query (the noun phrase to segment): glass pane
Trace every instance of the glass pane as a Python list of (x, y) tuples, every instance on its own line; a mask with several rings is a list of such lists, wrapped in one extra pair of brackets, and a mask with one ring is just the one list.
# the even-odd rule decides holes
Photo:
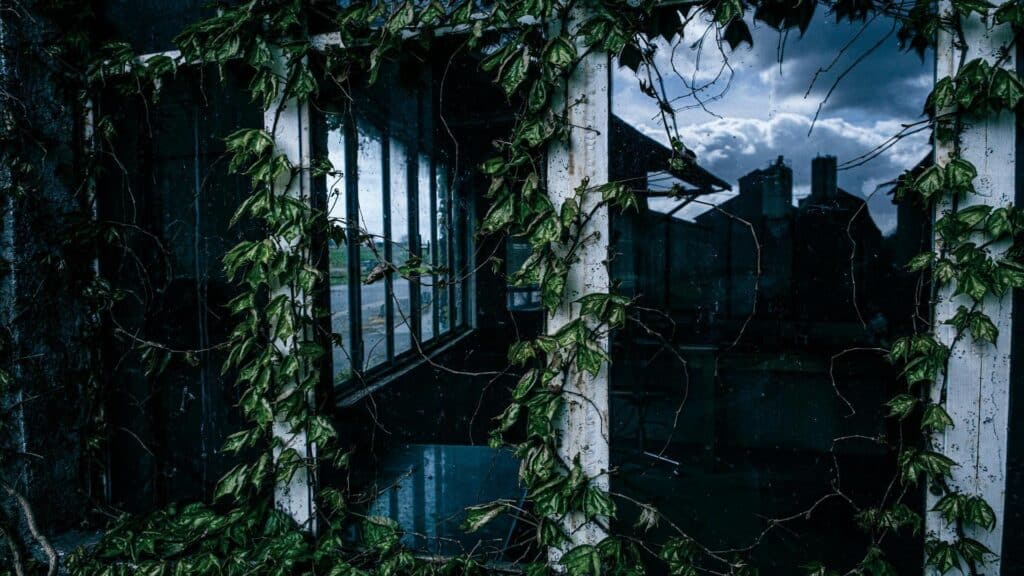
[(361, 310), (363, 361), (363, 369), (369, 369), (387, 360), (386, 284), (382, 270), (384, 260), (384, 222), (382, 161), (383, 157), (381, 134), (377, 128), (360, 120), (357, 124), (359, 141), (357, 174), (358, 180), (359, 226), (364, 239), (359, 248), (361, 282)]
[[(424, 265), (430, 267), (434, 264), (435, 252), (432, 240), (434, 233), (434, 225), (431, 189), (431, 161), (427, 155), (421, 154), (419, 158), (419, 222), (420, 256)], [(434, 296), (433, 292), (434, 280), (432, 276), (427, 275), (420, 278), (421, 318), (421, 339), (424, 343), (434, 337)]]
[(459, 328), (465, 325), (464, 298), (465, 287), (468, 282), (468, 273), (466, 265), (466, 232), (469, 228), (468, 222), (463, 220), (469, 218), (469, 212), (464, 208), (465, 200), (460, 200), (453, 180), (453, 189), (451, 193), (452, 201), (451, 200), (452, 210), (451, 214), (453, 251), (452, 280), (455, 285), (454, 289), (455, 327)]
[[(402, 139), (392, 137), (390, 141), (390, 152), (391, 204), (390, 208), (391, 262), (393, 268), (399, 268), (407, 263), (410, 255), (409, 241), (408, 192), (408, 162), (406, 145)], [(395, 354), (397, 355), (409, 350), (412, 346), (410, 325), (411, 319), (410, 280), (393, 273), (393, 306), (394, 310), (393, 325)]]
[(447, 165), (442, 161), (438, 161), (436, 169), (436, 199), (437, 263), (439, 272), (435, 294), (437, 306), (439, 334), (443, 334), (449, 331), (450, 327), (449, 288), (449, 255), (451, 234), (449, 186)]
[(486, 525), (475, 534), (468, 534), (459, 527), (467, 507), (512, 495), (522, 498), (523, 490), (518, 484), (518, 463), (509, 451), (501, 451), (482, 446), (428, 444), (424, 445), (408, 444), (388, 452), (381, 460), (379, 473), (385, 479), (400, 479), (382, 487), (370, 508), (371, 515), (395, 518), (404, 529), (403, 544), (417, 550), (429, 550), (437, 554), (457, 554), (476, 545), (478, 554), (488, 557), (502, 553), (515, 526), (512, 518), (506, 516)]
[[(262, 112), (250, 103), (246, 90), (249, 79), (238, 69), (227, 65), (220, 76), (215, 69), (181, 69), (174, 78), (166, 78), (160, 99), (110, 90), (96, 98), (98, 115), (109, 119), (116, 131), (104, 143), (96, 195), (96, 223), (110, 233), (99, 254), (99, 272), (113, 290), (125, 293), (109, 310), (111, 330), (104, 345), (112, 360), (105, 367), (112, 392), (105, 404), (106, 421), (111, 427), (108, 441), (110, 504), (128, 512), (146, 512), (170, 502), (210, 499), (216, 480), (238, 462), (233, 457), (217, 454), (227, 435), (239, 429), (234, 371), (221, 372), (227, 351), (224, 345), (239, 318), (228, 313), (229, 302), (240, 293), (236, 282), (224, 274), (223, 255), (240, 241), (258, 239), (256, 227), (244, 220), (231, 227), (230, 218), (251, 192), (249, 177), (227, 174), (224, 138), (239, 129), (262, 126)], [(178, 355), (169, 358), (164, 370), (147, 371), (147, 364), (165, 357), (156, 349), (143, 356), (145, 341), (176, 350), (195, 350), (195, 364)]]
[(335, 343), (332, 349), (333, 371), (333, 382), (339, 383), (350, 379), (352, 365), (351, 358), (352, 344), (349, 312), (350, 300), (350, 289), (349, 274), (350, 268), (348, 243), (340, 242), (347, 225), (345, 184), (348, 170), (345, 152), (346, 145), (344, 132), (338, 117), (332, 117), (329, 121), (330, 127), (327, 144), (328, 158), (334, 169), (327, 176), (327, 212), (332, 232), (328, 247), (330, 291), (329, 297), (331, 328)]
[[(900, 391), (899, 376), (884, 352), (896, 337), (913, 333), (921, 278), (903, 268), (910, 256), (928, 248), (927, 216), (918, 209), (894, 205), (890, 193), (896, 176), (930, 161), (927, 132), (912, 133), (887, 146), (887, 140), (918, 120), (934, 74), (931, 63), (898, 50), (891, 20), (835, 24), (821, 9), (805, 35), (786, 34), (751, 21), (754, 48), (740, 47), (724, 56), (714, 38), (705, 39), (697, 26), (673, 48), (664, 43), (658, 49), (679, 71), (665, 79), (682, 143), (694, 151), (696, 167), (685, 173), (665, 173), (670, 152), (655, 102), (642, 92), (632, 71), (620, 69), (613, 77), (612, 177), (627, 180), (642, 193), (641, 209), (615, 217), (613, 275), (627, 296), (638, 298), (637, 321), (628, 325), (613, 338), (611, 431), (613, 486), (638, 501), (654, 505), (685, 532), (713, 551), (736, 550), (763, 575), (802, 573), (800, 566), (819, 561), (844, 574), (863, 559), (872, 537), (857, 526), (856, 511), (902, 504), (921, 511), (921, 490), (889, 490), (896, 471), (895, 452), (883, 438), (899, 442), (901, 424), (885, 417), (884, 402)], [(899, 573), (921, 573), (921, 539), (907, 531), (888, 535), (881, 546)], [(627, 531), (640, 510), (626, 502), (620, 522)], [(671, 534), (663, 525), (644, 537), (654, 542)]]

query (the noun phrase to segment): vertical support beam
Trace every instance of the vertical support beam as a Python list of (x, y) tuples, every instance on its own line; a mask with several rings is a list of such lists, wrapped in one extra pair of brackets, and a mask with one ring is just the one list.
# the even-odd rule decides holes
[[(577, 46), (578, 53), (585, 55), (570, 77), (559, 105), (566, 107), (570, 132), (567, 140), (554, 143), (548, 151), (547, 193), (557, 212), (566, 199), (573, 197), (575, 189), (586, 179), (592, 187), (608, 182), (609, 100), (609, 55), (597, 50), (587, 53), (583, 46)], [(578, 456), (584, 473), (599, 487), (607, 490), (609, 462), (608, 367), (606, 362), (594, 378), (570, 368), (564, 387), (565, 412), (561, 424), (560, 457), (570, 464)], [(608, 266), (609, 218), (608, 210), (606, 206), (595, 213), (583, 235), (592, 238), (582, 249), (579, 260), (571, 264), (561, 306), (547, 319), (547, 333), (553, 334), (580, 315), (579, 306), (573, 302), (587, 293), (607, 293), (610, 289)], [(574, 545), (598, 543), (607, 536), (606, 529), (596, 522), (585, 522), (581, 515), (575, 514), (564, 519), (564, 527)], [(587, 6), (586, 2), (577, 4), (573, 11), (570, 29), (575, 30), (582, 22)], [(587, 196), (581, 211), (586, 214), (600, 199), (596, 193)], [(564, 550), (551, 550), (550, 557), (557, 562)], [(605, 336), (599, 344), (603, 350), (608, 351), (608, 342)]]
[[(276, 153), (285, 155), (291, 164), (302, 171), (295, 179), (285, 174), (274, 184), (275, 192), (288, 194), (308, 202), (312, 200), (309, 173), (311, 142), (308, 104), (292, 99), (284, 100), (283, 89), (275, 101), (264, 113), (264, 129), (274, 140)], [(305, 530), (316, 532), (316, 514), (314, 500), (314, 488), (313, 465), (316, 455), (316, 446), (308, 441), (307, 430), (293, 430), (286, 416), (280, 415), (275, 417), (273, 428), (275, 465), (283, 451), (294, 449), (309, 465), (299, 469), (288, 482), (280, 483), (275, 486), (274, 497), (275, 506), (293, 518), (295, 522)], [(299, 293), (294, 295), (289, 287), (278, 287), (278, 293), (284, 293), (299, 302), (307, 311), (312, 302), (311, 295)], [(279, 49), (275, 49), (275, 73), (282, 79), (286, 77), (288, 68), (286, 58)], [(274, 344), (283, 349), (290, 349), (292, 342), (279, 341)]]
[[(939, 339), (952, 349), (946, 378), (947, 390), (946, 409), (956, 425), (935, 438), (936, 449), (956, 461), (949, 486), (965, 494), (983, 497), (996, 511), (997, 525), (993, 532), (969, 528), (967, 535), (983, 543), (1000, 557), (1005, 505), (1007, 437), (1010, 375), (1012, 292), (1000, 298), (990, 295), (985, 298), (983, 311), (991, 317), (999, 332), (995, 345), (977, 344), (968, 336), (954, 343), (955, 329), (942, 323), (954, 315), (960, 305), (971, 306), (967, 296), (953, 296), (954, 286), (945, 286), (937, 293), (935, 320)], [(975, 165), (979, 173), (974, 183), (978, 194), (972, 194), (960, 203), (960, 208), (983, 204), (999, 208), (1013, 202), (1015, 194), (1015, 114), (1005, 112), (979, 121), (968, 120), (962, 133), (960, 155)], [(1012, 33), (1009, 26), (998, 26), (972, 15), (962, 21), (968, 52), (965, 56), (950, 34), (939, 32), (936, 59), (936, 80), (955, 74), (961, 57), (966, 56), (965, 62), (980, 57), (993, 62), (1000, 58), (1000, 47), (1008, 45)], [(950, 541), (956, 536), (937, 513), (929, 512), (926, 521), (927, 534)], [(952, 152), (951, 145), (939, 144), (934, 152), (937, 165), (946, 164)], [(1001, 566), (997, 557), (986, 566), (985, 573), (998, 574)], [(1005, 251), (1009, 242), (1003, 242), (990, 247), (995, 256)], [(937, 207), (936, 219), (953, 207), (947, 203)], [(928, 493), (928, 510), (933, 509), (938, 497)], [(1016, 63), (1012, 52), (1003, 65), (1012, 69)], [(948, 14), (952, 11), (950, 2), (943, 1), (939, 9)], [(937, 382), (932, 399), (936, 401), (943, 382)]]

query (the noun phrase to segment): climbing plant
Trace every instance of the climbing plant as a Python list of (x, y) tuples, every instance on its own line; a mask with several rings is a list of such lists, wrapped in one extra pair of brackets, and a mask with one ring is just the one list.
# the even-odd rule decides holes
[[(599, 209), (634, 210), (638, 200), (625, 182), (585, 182), (557, 208), (549, 200), (543, 168), (549, 148), (569, 136), (567, 82), (588, 52), (604, 51), (635, 71), (643, 92), (656, 101), (673, 149), (667, 168), (683, 172), (694, 160), (672, 122), (673, 108), (657, 78), (656, 39), (678, 37), (695, 17), (707, 17), (730, 50), (752, 41), (747, 16), (781, 30), (807, 28), (814, 9), (804, 2), (717, 0), (687, 2), (522, 0), (479, 5), (471, 0), (448, 2), (352, 2), (330, 16), (341, 43), (324, 50), (322, 70), (315, 66), (310, 21), (324, 18), (321, 4), (306, 0), (249, 0), (220, 7), (216, 15), (188, 26), (175, 40), (181, 55), (139, 59), (128, 44), (115, 42), (82, 51), (86, 72), (71, 79), (86, 94), (102, 85), (158, 98), (160, 81), (184, 66), (247, 67), (251, 99), (276, 118), (270, 127), (242, 129), (226, 138), (230, 171), (251, 179), (251, 195), (237, 207), (233, 222), (254, 224), (262, 236), (241, 241), (224, 257), (224, 268), (241, 291), (229, 307), (236, 321), (224, 369), (236, 372), (246, 426), (224, 444), (243, 461), (220, 479), (213, 502), (175, 506), (144, 517), (125, 517), (111, 525), (96, 548), (79, 550), (67, 561), (72, 574), (328, 574), (332, 575), (475, 574), (493, 569), (469, 554), (441, 561), (420, 558), (400, 545), (400, 528), (393, 520), (361, 514), (349, 506), (345, 489), (317, 485), (318, 526), (315, 535), (273, 506), (273, 489), (300, 474), (315, 480), (324, 466), (345, 468), (349, 459), (330, 420), (315, 409), (320, 362), (331, 342), (319, 332), (321, 313), (312, 295), (325, 279), (316, 264), (318, 236), (367, 242), (325, 218), (295, 182), (337, 171), (324, 157), (301, 163), (284, 152), (273, 131), (283, 113), (314, 100), (323, 82), (377, 82), (383, 66), (412, 49), (429, 54), (436, 36), (454, 33), (517, 108), (513, 126), (478, 170), (490, 180), (481, 234), (514, 236), (527, 240), (533, 252), (511, 281), (522, 286), (537, 285), (548, 315), (564, 303), (569, 272), (590, 238), (585, 231)], [(1016, 72), (1005, 66), (1024, 20), (1024, 5), (1015, 1), (996, 7), (983, 0), (952, 1), (917, 0), (910, 7), (883, 1), (840, 0), (828, 5), (838, 20), (862, 21), (880, 12), (898, 19), (903, 48), (924, 53), (941, 33), (951, 36), (961, 57), (953, 74), (938, 80), (925, 108), (937, 143), (949, 157), (899, 178), (895, 199), (941, 215), (935, 221), (936, 249), (912, 258), (907, 268), (930, 278), (932, 304), (947, 287), (968, 300), (948, 322), (956, 336), (940, 339), (940, 327), (930, 323), (894, 342), (887, 354), (900, 371), (903, 389), (886, 403), (892, 419), (919, 424), (920, 441), (897, 444), (899, 495), (856, 515), (871, 543), (856, 566), (808, 565), (808, 574), (894, 574), (881, 545), (887, 533), (920, 530), (924, 519), (904, 498), (922, 483), (940, 495), (933, 511), (952, 527), (953, 540), (927, 536), (927, 562), (939, 572), (979, 572), (992, 553), (969, 534), (994, 528), (996, 513), (980, 496), (959, 492), (948, 480), (956, 463), (936, 448), (935, 438), (954, 423), (944, 406), (951, 382), (944, 378), (952, 348), (964, 341), (994, 344), (999, 334), (984, 304), (1024, 285), (1024, 216), (1015, 208), (969, 204), (978, 170), (961, 155), (964, 125), (1020, 107), (1024, 88)], [(502, 514), (533, 515), (537, 546), (562, 550), (559, 562), (524, 563), (520, 569), (534, 576), (558, 569), (571, 574), (643, 574), (653, 555), (675, 576), (701, 573), (755, 574), (758, 568), (742, 556), (719, 554), (682, 531), (663, 543), (611, 531), (617, 501), (573, 460), (560, 457), (559, 421), (566, 405), (566, 378), (597, 374), (609, 359), (600, 338), (628, 323), (631, 300), (616, 293), (585, 293), (575, 302), (579, 315), (556, 331), (513, 344), (507, 357), (520, 376), (489, 440), (493, 447), (511, 446), (521, 463), (520, 479), (530, 495), (530, 511), (505, 500), (469, 508), (464, 528), (473, 532)], [(969, 59), (962, 22), (972, 17), (1011, 26), (1015, 33), (996, 61)], [(599, 544), (574, 545), (561, 520), (570, 514), (601, 525), (610, 535)], [(118, 297), (99, 278), (89, 289), (100, 314)], [(144, 346), (151, 370), (189, 353)], [(317, 450), (316, 463), (284, 439), (304, 433)], [(661, 520), (659, 511), (641, 502), (641, 529)], [(109, 120), (98, 118), (99, 143), (113, 136)], [(97, 176), (91, 168), (74, 176), (86, 182)], [(3, 193), (23, 194), (15, 178)], [(421, 268), (400, 270), (405, 274), (430, 273)], [(0, 383), (16, 386), (3, 371)]]

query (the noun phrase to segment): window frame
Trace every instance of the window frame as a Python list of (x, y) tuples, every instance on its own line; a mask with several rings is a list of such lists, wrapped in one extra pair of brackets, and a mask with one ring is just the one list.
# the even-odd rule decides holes
[[(473, 331), (474, 298), (467, 297), (472, 289), (473, 268), (468, 261), (473, 253), (472, 222), (454, 224), (456, 218), (471, 219), (471, 210), (458, 210), (468, 192), (458, 185), (456, 175), (448, 163), (448, 152), (434, 143), (433, 117), (429, 122), (418, 121), (415, 137), (405, 141), (406, 227), (409, 254), (423, 256), (424, 241), (429, 242), (430, 254), (423, 262), (434, 270), (428, 275), (404, 277), (389, 269), (384, 275), (385, 295), (384, 360), (367, 368), (365, 354), (366, 334), (362, 316), (362, 263), (359, 256), (362, 243), (346, 242), (344, 246), (348, 269), (347, 285), (349, 378), (337, 379), (332, 354), (325, 354), (324, 380), (335, 393), (337, 405), (348, 404), (376, 390), (449, 349)], [(359, 124), (368, 121), (380, 138), (380, 157), (376, 167), (381, 173), (381, 195), (383, 218), (383, 258), (393, 262), (396, 219), (392, 215), (393, 181), (402, 180), (401, 175), (392, 174), (391, 145), (396, 135), (388, 120), (391, 116), (387, 99), (371, 94), (358, 97), (352, 108), (333, 106), (330, 98), (317, 107), (313, 118), (314, 156), (326, 158), (327, 144), (332, 135), (326, 123), (329, 116), (341, 116), (340, 128), (344, 141), (345, 173), (339, 176), (339, 188), (344, 190), (344, 226), (347, 239), (360, 235), (359, 158)], [(402, 280), (409, 281), (409, 305), (406, 319), (410, 332), (410, 346), (397, 352), (397, 328), (402, 324), (395, 302), (395, 286)], [(323, 218), (330, 218), (327, 209), (330, 202), (326, 176), (317, 176), (313, 185), (314, 205), (324, 207)], [(433, 112), (433, 107), (423, 100), (433, 97), (433, 85), (415, 91), (413, 108), (418, 120)], [(336, 333), (331, 321), (330, 281), (324, 280), (318, 298), (327, 313), (323, 325), (326, 334)], [(438, 213), (438, 176), (446, 177), (445, 196), (447, 203), (443, 219)], [(329, 277), (330, 246), (326, 239), (317, 239), (322, 243), (320, 271)], [(423, 192), (431, 206), (424, 207), (429, 213), (430, 230), (420, 230), (420, 199)], [(428, 336), (424, 339), (424, 292), (431, 295)], [(444, 312), (448, 323), (445, 331), (439, 333), (442, 293), (447, 301)], [(373, 117), (357, 112), (359, 107), (368, 105), (381, 111)], [(430, 173), (421, 178), (421, 158), (426, 155)], [(445, 270), (438, 270), (440, 249), (445, 250)], [(446, 226), (443, 248), (438, 243), (441, 225)], [(458, 285), (462, 291), (461, 303), (454, 301)], [(326, 345), (334, 349), (335, 343), (326, 337)], [(420, 191), (420, 184), (428, 182), (428, 190)]]

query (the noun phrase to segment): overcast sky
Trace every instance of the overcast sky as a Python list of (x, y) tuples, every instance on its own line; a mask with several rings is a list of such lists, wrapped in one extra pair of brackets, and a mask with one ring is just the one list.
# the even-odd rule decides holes
[[(706, 23), (690, 22), (686, 37), (674, 50), (664, 43), (656, 56), (670, 97), (675, 99), (680, 132), (685, 145), (696, 152), (699, 163), (738, 189), (737, 178), (784, 155), (794, 172), (794, 194), (798, 198), (809, 194), (811, 160), (815, 155), (835, 154), (840, 164), (867, 153), (900, 131), (902, 125), (922, 120), (922, 108), (932, 83), (933, 63), (930, 52), (923, 60), (915, 53), (900, 52), (892, 21), (880, 17), (867, 24), (838, 24), (821, 6), (804, 37), (796, 30), (785, 35), (749, 19), (755, 47), (744, 45), (727, 55), (731, 71), (722, 69), (724, 58), (711, 38), (699, 45)], [(895, 209), (882, 190), (871, 197), (877, 186), (919, 162), (928, 152), (926, 132), (904, 139), (866, 165), (838, 172), (838, 185), (847, 191), (868, 198), (872, 217), (885, 235), (895, 229)], [(633, 71), (616, 66), (613, 75), (613, 112), (660, 142), (668, 142), (654, 103), (639, 90)], [(835, 82), (860, 57), (861, 61), (846, 74), (826, 102), (824, 98)], [(707, 208), (694, 207), (679, 214), (690, 219)], [(687, 86), (709, 84), (697, 99)], [(812, 120), (823, 100), (820, 116), (811, 131)]]

